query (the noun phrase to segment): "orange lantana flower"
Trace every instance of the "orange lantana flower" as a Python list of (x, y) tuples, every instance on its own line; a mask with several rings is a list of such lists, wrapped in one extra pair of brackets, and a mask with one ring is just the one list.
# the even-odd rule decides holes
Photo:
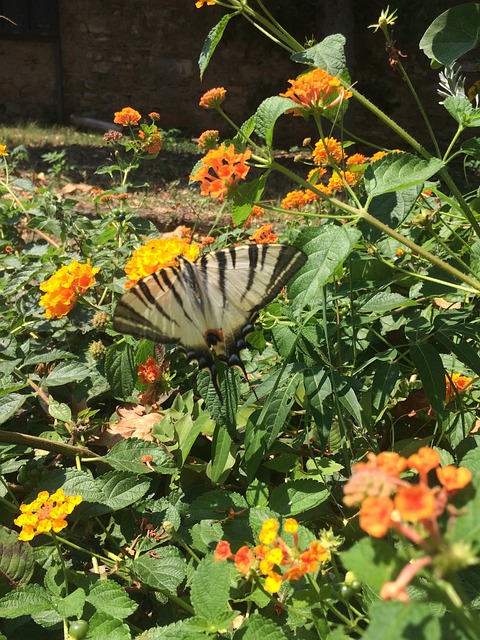
[(195, 4), (196, 8), (200, 8), (204, 6), (205, 4), (208, 5), (216, 5), (215, 0), (198, 0)]
[(318, 165), (328, 165), (333, 163), (340, 163), (344, 155), (342, 144), (334, 138), (329, 138), (328, 137), (319, 140), (316, 144), (312, 152), (313, 161)]
[(281, 203), (282, 208), (288, 210), (300, 210), (306, 203), (305, 197), (305, 193), (300, 190), (296, 190), (288, 193), (283, 199)]
[(178, 266), (178, 262), (177, 257), (181, 255), (192, 262), (197, 258), (200, 248), (197, 244), (191, 242), (189, 238), (183, 238), (173, 237), (168, 238), (153, 239), (148, 241), (134, 252), (130, 260), (125, 267), (125, 271), (129, 279), (124, 285), (128, 289), (138, 282), (138, 280), (169, 266)]
[(223, 87), (219, 87), (208, 90), (202, 97), (199, 102), (199, 106), (208, 109), (217, 108), (225, 99), (226, 93), (226, 89)]
[(427, 487), (422, 484), (417, 485), (412, 485), (401, 487), (394, 498), (394, 502), (395, 508), (399, 511), (403, 518), (409, 522), (416, 522), (430, 517), (434, 514), (435, 502), (435, 497), (432, 491)]
[(267, 244), (274, 243), (278, 241), (278, 235), (273, 233), (273, 226), (270, 224), (266, 224), (261, 227), (253, 232), (250, 238), (256, 244)]
[(446, 399), (445, 401), (447, 405), (451, 400), (456, 398), (458, 394), (462, 393), (470, 387), (473, 379), (467, 376), (463, 375), (459, 373), (453, 373), (449, 376), (445, 375), (446, 389)]
[(214, 559), (216, 562), (225, 560), (233, 556), (230, 545), (227, 541), (221, 540), (217, 545), (214, 556)]
[(365, 164), (368, 160), (368, 158), (364, 155), (360, 153), (356, 153), (351, 155), (351, 156), (347, 158), (346, 163), (348, 165), (360, 165)]
[(138, 124), (141, 118), (141, 114), (134, 109), (129, 107), (124, 107), (120, 112), (115, 112), (114, 116), (114, 123), (119, 124), (123, 126), (136, 125)]
[(89, 259), (86, 264), (74, 260), (68, 265), (63, 266), (48, 279), (40, 285), (40, 290), (46, 293), (40, 300), (39, 304), (45, 308), (45, 316), (48, 318), (60, 318), (67, 314), (74, 306), (79, 296), (84, 294), (95, 282), (95, 274), (101, 269), (91, 267)]
[(370, 496), (363, 500), (360, 513), (360, 527), (373, 537), (381, 537), (385, 536), (391, 524), (391, 516), (394, 509), (394, 505), (391, 499), (386, 497), (378, 497)]
[(234, 557), (235, 566), (242, 574), (246, 575), (250, 570), (256, 561), (255, 556), (253, 552), (249, 547), (245, 545), (240, 548), (237, 552)]
[(456, 491), (464, 487), (471, 482), (472, 476), (471, 471), (464, 467), (456, 467), (452, 465), (450, 465), (443, 467), (439, 467), (435, 470), (439, 481), (447, 491)]
[(211, 149), (202, 160), (202, 165), (195, 174), (190, 176), (191, 181), (201, 181), (201, 195), (206, 195), (223, 200), (224, 196), (242, 179), (245, 179), (250, 169), (246, 163), (251, 155), (251, 151), (247, 150), (242, 153), (235, 153), (235, 149), (233, 144), (228, 146), (222, 145), (217, 149)]
[(162, 367), (161, 368), (153, 357), (149, 356), (145, 364), (137, 363), (138, 373), (138, 377), (141, 383), (147, 386), (161, 379), (164, 373)]
[(324, 111), (338, 105), (343, 101), (351, 97), (351, 93), (343, 88), (339, 79), (330, 75), (323, 69), (315, 69), (302, 75), (298, 79), (288, 81), (291, 86), (285, 93), (281, 93), (280, 96), (290, 98), (301, 107), (293, 110), (294, 115), (308, 115), (313, 110)]
[(411, 455), (407, 460), (409, 467), (417, 470), (420, 474), (425, 475), (430, 471), (439, 466), (441, 460), (438, 452), (429, 447), (421, 447), (416, 453)]
[(340, 191), (344, 189), (346, 184), (352, 187), (358, 182), (358, 175), (353, 172), (349, 171), (340, 171), (339, 173), (335, 172), (331, 176), (328, 183), (328, 187), (333, 191)]

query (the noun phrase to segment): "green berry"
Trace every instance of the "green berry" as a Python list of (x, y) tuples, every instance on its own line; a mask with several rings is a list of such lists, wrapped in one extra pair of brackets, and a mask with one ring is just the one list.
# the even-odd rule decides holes
[(89, 629), (89, 625), (87, 621), (81, 619), (71, 623), (69, 627), (69, 634), (73, 640), (81, 640), (86, 637)]

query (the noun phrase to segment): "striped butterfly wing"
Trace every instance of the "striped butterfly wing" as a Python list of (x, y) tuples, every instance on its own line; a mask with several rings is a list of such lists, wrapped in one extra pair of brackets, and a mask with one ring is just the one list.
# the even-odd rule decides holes
[(234, 247), (209, 254), (192, 263), (180, 257), (178, 267), (169, 267), (143, 279), (122, 297), (116, 308), (114, 319), (114, 328), (119, 331), (162, 342), (176, 342), (185, 350), (189, 359), (198, 359), (200, 367), (212, 365), (212, 348), (218, 357), (230, 364), (241, 364), (237, 354), (245, 345), (243, 338), (252, 328), (251, 324), (257, 315), (259, 310), (273, 300), (288, 281), (305, 263), (306, 257), (302, 251), (289, 245), (267, 244)]

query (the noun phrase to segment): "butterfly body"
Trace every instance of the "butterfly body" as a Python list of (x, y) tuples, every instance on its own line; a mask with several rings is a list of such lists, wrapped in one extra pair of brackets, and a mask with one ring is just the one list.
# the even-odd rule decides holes
[(178, 256), (178, 266), (167, 267), (142, 279), (123, 295), (117, 306), (114, 317), (114, 328), (118, 331), (160, 342), (177, 343), (191, 360), (197, 359), (200, 367), (213, 368), (213, 351), (218, 358), (230, 364), (240, 364), (239, 351), (245, 347), (244, 337), (253, 329), (253, 323), (259, 311), (276, 297), (286, 283), (305, 263), (306, 257), (302, 251), (289, 245), (266, 244), (233, 247), (208, 254), (192, 262)]

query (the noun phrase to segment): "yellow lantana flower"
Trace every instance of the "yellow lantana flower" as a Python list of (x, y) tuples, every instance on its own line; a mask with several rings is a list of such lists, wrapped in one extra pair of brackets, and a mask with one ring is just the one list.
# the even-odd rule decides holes
[(50, 495), (47, 491), (40, 492), (37, 497), (30, 503), (20, 505), (21, 514), (14, 520), (14, 524), (22, 528), (19, 536), (19, 540), (26, 541), (32, 540), (35, 536), (52, 531), (58, 533), (67, 526), (66, 518), (83, 499), (81, 495), (66, 496), (61, 488)]

